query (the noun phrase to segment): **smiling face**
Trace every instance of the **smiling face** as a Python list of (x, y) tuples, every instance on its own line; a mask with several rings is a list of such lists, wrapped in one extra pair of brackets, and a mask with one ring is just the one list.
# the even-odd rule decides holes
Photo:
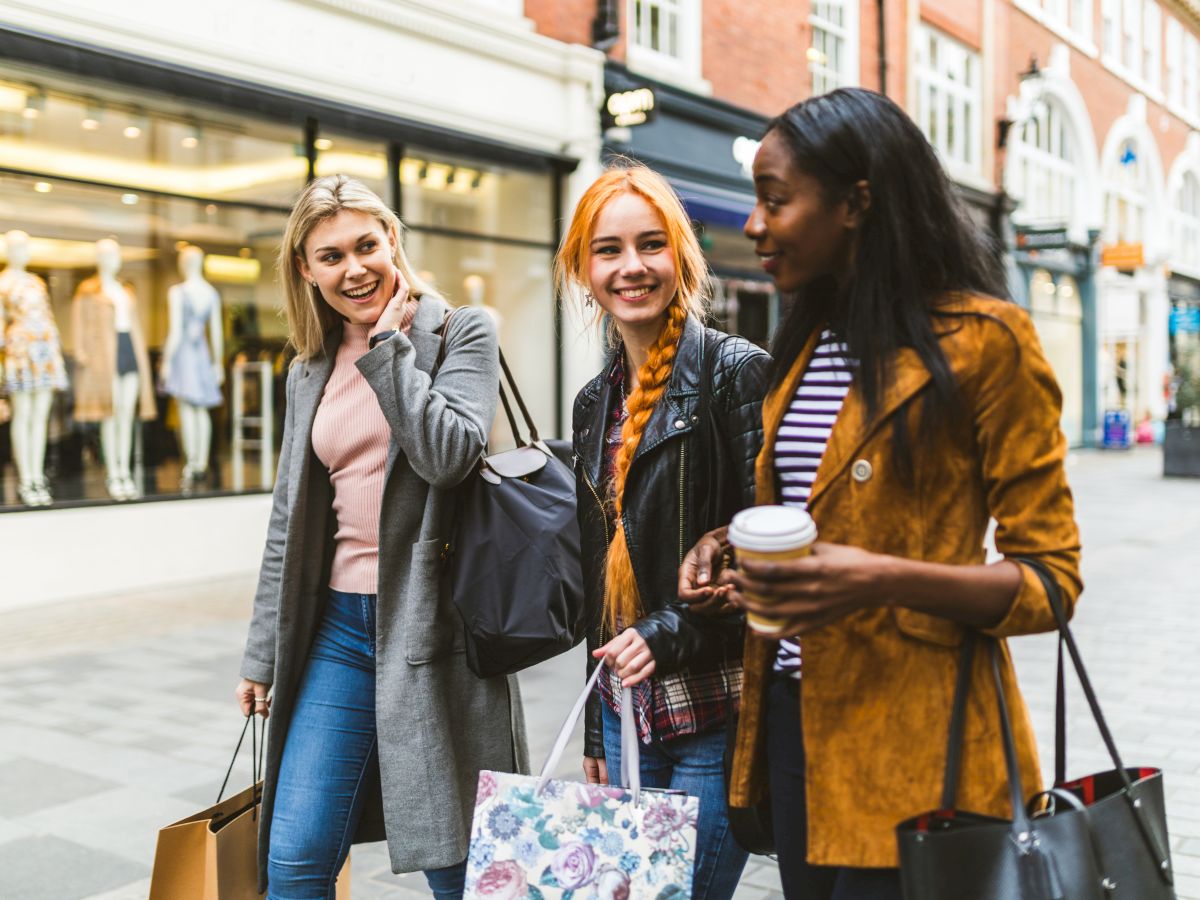
[(744, 226), (744, 232), (755, 244), (755, 252), (781, 292), (794, 291), (824, 275), (843, 276), (850, 265), (854, 233), (861, 217), (850, 209), (847, 200), (830, 202), (825, 196), (820, 182), (798, 168), (784, 140), (776, 129), (767, 134), (755, 158), (753, 169), (757, 203)]
[(662, 326), (665, 311), (676, 294), (678, 283), (676, 264), (663, 219), (651, 204), (639, 194), (628, 192), (618, 195), (606, 204), (597, 216), (588, 249), (588, 281), (592, 292), (601, 308), (611, 316), (628, 344), (634, 338), (640, 343), (652, 343)]
[(310, 282), (315, 280), (323, 298), (337, 313), (354, 324), (372, 325), (377, 321), (396, 290), (395, 267), (392, 260), (394, 240), (377, 218), (356, 210), (344, 209), (314, 227), (305, 241), (303, 257), (297, 256), (296, 263), (303, 277)]

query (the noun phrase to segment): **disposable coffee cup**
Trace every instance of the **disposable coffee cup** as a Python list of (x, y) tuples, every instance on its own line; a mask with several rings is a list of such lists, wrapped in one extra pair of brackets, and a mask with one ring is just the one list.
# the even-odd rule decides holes
[[(728, 531), (728, 541), (736, 549), (738, 560), (786, 561), (810, 555), (817, 536), (817, 528), (809, 514), (797, 507), (770, 505), (749, 508), (734, 515)], [(785, 628), (786, 620), (747, 611), (747, 625), (755, 631), (767, 635), (777, 634)], [(774, 599), (748, 593), (749, 598), (760, 604), (770, 604)]]

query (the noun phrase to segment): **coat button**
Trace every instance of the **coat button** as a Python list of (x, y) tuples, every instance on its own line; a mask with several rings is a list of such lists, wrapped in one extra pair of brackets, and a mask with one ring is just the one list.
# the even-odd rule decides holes
[(698, 422), (699, 418), (698, 414), (694, 414), (691, 416), (691, 420), (694, 424)]
[(852, 476), (854, 480), (860, 483), (864, 483), (870, 480), (873, 475), (873, 468), (870, 462), (864, 459), (861, 459), (854, 462), (851, 469)]
[(590, 428), (586, 427), (581, 432), (582, 436), (586, 438), (588, 436), (590, 432)]
[(680, 429), (684, 428), (686, 424), (683, 419), (678, 419), (673, 423), (675, 429)]

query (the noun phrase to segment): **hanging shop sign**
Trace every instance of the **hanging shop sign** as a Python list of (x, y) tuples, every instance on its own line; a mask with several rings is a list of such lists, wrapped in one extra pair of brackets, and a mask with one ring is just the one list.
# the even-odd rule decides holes
[(657, 117), (657, 106), (655, 92), (650, 87), (638, 87), (625, 90), (611, 92), (607, 96), (601, 114), (601, 128), (606, 129), (616, 127), (631, 127), (649, 122)]
[(1170, 335), (1183, 334), (1200, 334), (1200, 306), (1189, 304), (1174, 304), (1170, 310), (1169, 331)]
[(1139, 268), (1145, 264), (1144, 245), (1140, 242), (1121, 242), (1108, 245), (1102, 249), (1101, 258), (1101, 265), (1113, 267), (1122, 270), (1131, 270)]
[(1071, 246), (1068, 236), (1067, 228), (1017, 228), (1015, 238), (1016, 248), (1023, 250), (1064, 249)]

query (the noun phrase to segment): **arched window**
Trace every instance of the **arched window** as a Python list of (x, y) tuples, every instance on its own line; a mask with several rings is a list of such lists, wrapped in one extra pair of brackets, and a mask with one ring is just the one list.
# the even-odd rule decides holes
[(1013, 149), (1016, 156), (1013, 192), (1021, 201), (1014, 218), (1023, 224), (1069, 224), (1074, 216), (1079, 177), (1077, 157), (1064, 109), (1056, 102), (1041, 101), (1036, 106), (1034, 114), (1025, 124)]
[(1116, 158), (1106, 161), (1106, 208), (1105, 237), (1109, 242), (1130, 243), (1141, 242), (1145, 239), (1148, 187), (1148, 167), (1141, 155), (1141, 149), (1135, 139), (1129, 137), (1120, 144)]
[(1200, 180), (1195, 171), (1187, 171), (1184, 175), (1174, 203), (1173, 254), (1176, 264), (1190, 268), (1200, 270)]

